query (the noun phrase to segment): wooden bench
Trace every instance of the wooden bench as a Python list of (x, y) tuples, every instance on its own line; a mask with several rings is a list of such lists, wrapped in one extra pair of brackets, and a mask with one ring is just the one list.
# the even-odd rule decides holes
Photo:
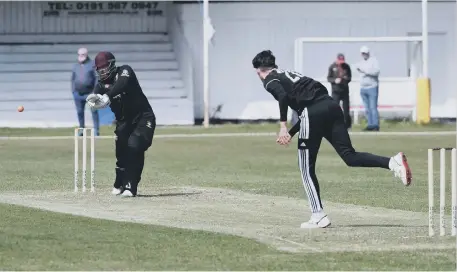
[[(32, 63), (9, 63), (5, 64), (0, 62), (0, 73), (5, 73), (20, 72), (24, 73), (28, 72), (49, 71), (53, 71), (57, 72), (64, 71), (71, 71), (76, 62), (54, 62)], [(135, 71), (152, 71), (157, 70), (161, 71), (168, 70), (177, 70), (179, 67), (177, 60), (167, 60), (163, 61), (142, 62), (144, 61), (134, 62), (132, 61), (128, 63)], [(123, 65), (123, 63), (119, 63), (116, 65)]]
[(69, 53), (74, 54), (81, 47), (86, 47), (89, 52), (108, 51), (119, 53), (124, 52), (128, 53), (133, 52), (171, 52), (173, 49), (172, 43), (167, 42), (163, 43), (162, 42), (158, 43), (155, 42), (151, 43), (136, 43), (118, 43), (96, 44), (90, 44), (88, 45), (83, 43), (67, 44), (63, 44), (47, 45), (43, 44), (33, 45), (0, 45), (0, 53), (29, 53), (33, 54), (42, 53)]
[(104, 43), (147, 42), (147, 43), (156, 42), (169, 42), (169, 36), (163, 33), (81, 33), (59, 34), (30, 34), (18, 33), (16, 34), (4, 34), (0, 35), (0, 44), (70, 44), (85, 43), (83, 44), (99, 43), (102, 41)]
[[(74, 52), (60, 53), (41, 53), (33, 54), (29, 53), (25, 54), (19, 53), (0, 53), (0, 63), (35, 63), (58, 62), (69, 62), (76, 63), (77, 53), (78, 48), (74, 47)], [(148, 52), (147, 53), (141, 52), (119, 53), (115, 53), (116, 61), (119, 63), (127, 63), (140, 61), (145, 62), (153, 61), (176, 60), (176, 58), (173, 52), (162, 52)], [(93, 60), (98, 52), (96, 51), (89, 51), (89, 55)]]

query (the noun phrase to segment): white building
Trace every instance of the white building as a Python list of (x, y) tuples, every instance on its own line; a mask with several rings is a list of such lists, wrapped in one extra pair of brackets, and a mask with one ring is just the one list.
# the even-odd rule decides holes
[[(88, 47), (89, 55), (93, 59), (98, 51), (110, 51), (114, 53), (119, 64), (129, 64), (135, 70), (140, 82), (156, 113), (158, 124), (193, 124), (193, 75), (198, 69), (192, 68), (190, 50), (184, 40), (175, 9), (171, 3), (157, 2), (100, 2), (18, 2), (0, 2), (0, 83), (0, 109), (1, 115), (0, 126), (76, 126), (78, 121), (70, 87), (71, 70), (77, 59), (77, 51), (80, 46)], [(21, 113), (16, 112), (17, 105), (24, 105), (25, 111)], [(91, 116), (87, 106), (86, 123), (91, 124)]]
[[(398, 36), (421, 35), (421, 1), (323, 1), (288, 1), (271, 3), (248, 1), (241, 3), (215, 3), (210, 5), (210, 15), (216, 31), (215, 45), (210, 52), (210, 87), (212, 108), (222, 103), (223, 107), (219, 116), (223, 118), (234, 118), (253, 113), (258, 116), (272, 98), (265, 92), (251, 68), (251, 61), (256, 52), (268, 48), (276, 54), (280, 66), (287, 68), (294, 68), (294, 40), (298, 37), (331, 37)], [(456, 6), (455, 1), (429, 1), (428, 9), (429, 35), (429, 74), (432, 83), (432, 117), (455, 117), (457, 87), (453, 80), (456, 69), (457, 52), (456, 35)], [(305, 50), (303, 73), (312, 77), (325, 78), (328, 67), (339, 51), (345, 53), (348, 63), (354, 63), (360, 60), (359, 49), (362, 43), (330, 44), (321, 43), (308, 45)], [(367, 43), (381, 64), (381, 77), (408, 77), (408, 60), (411, 50), (406, 43)], [(400, 105), (402, 100), (409, 100), (401, 87), (393, 88), (390, 84), (381, 82), (380, 89), (380, 105), (397, 101)], [(183, 11), (183, 20), (190, 33), (197, 33), (200, 23), (199, 5), (187, 5)], [(278, 116), (275, 104), (270, 104), (271, 112), (265, 112), (264, 116), (273, 115)], [(236, 79), (224, 80), (228, 71), (237, 74)], [(196, 43), (201, 38), (188, 34), (191, 43)], [(382, 92), (392, 94), (397, 96), (391, 98), (384, 96)], [(358, 90), (352, 90), (358, 99)], [(201, 116), (201, 110), (196, 112), (197, 116)]]
[[(76, 57), (78, 45), (87, 45), (92, 56), (100, 49), (112, 50), (121, 63), (128, 63), (137, 70), (142, 84), (156, 112), (158, 124), (188, 124), (203, 117), (202, 18), (202, 3), (161, 3), (148, 9), (157, 11), (155, 16), (147, 16), (147, 7), (132, 6), (131, 1), (126, 8), (111, 7), (119, 11), (140, 11), (133, 15), (74, 15), (73, 11), (91, 10), (91, 6), (74, 3), (70, 10), (58, 9), (47, 2), (0, 2), (0, 42), (9, 44), (0, 46), (0, 78), (3, 83), (0, 87), (2, 120), (0, 125), (11, 122), (40, 125), (74, 125), (78, 122), (69, 89), (69, 70)], [(297, 37), (327, 37), (404, 36), (419, 35), (421, 31), (421, 1), (262, 1), (214, 1), (210, 6), (210, 14), (216, 33), (210, 51), (210, 114), (220, 105), (222, 109), (214, 116), (223, 119), (249, 119), (278, 118), (279, 114), (273, 98), (264, 90), (252, 68), (251, 61), (255, 54), (264, 49), (271, 49), (277, 57), (279, 65), (287, 69), (294, 69), (294, 42)], [(429, 74), (432, 84), (432, 117), (455, 118), (456, 86), (453, 81), (457, 58), (455, 1), (429, 1)], [(389, 84), (389, 78), (408, 78), (412, 47), (406, 43), (366, 43), (381, 64), (380, 104), (403, 103), (414, 101), (414, 92), (403, 90), (405, 85)], [(305, 46), (303, 73), (314, 78), (325, 78), (328, 67), (338, 52), (345, 53), (347, 61), (352, 64), (359, 60), (359, 49), (362, 43), (328, 44), (321, 43)], [(62, 105), (45, 99), (41, 103), (36, 99), (50, 94), (62, 93), (67, 102)], [(42, 42), (67, 42), (59, 45), (10, 45), (14, 42), (26, 42)], [(106, 11), (108, 2), (94, 2), (94, 10), (100, 5)], [(14, 109), (21, 103), (27, 109), (19, 115)], [(358, 91), (355, 84), (352, 90), (356, 99)], [(104, 40), (102, 44), (92, 43), (100, 39)], [(57, 10), (60, 16), (52, 16)], [(47, 11), (49, 16), (42, 16)]]

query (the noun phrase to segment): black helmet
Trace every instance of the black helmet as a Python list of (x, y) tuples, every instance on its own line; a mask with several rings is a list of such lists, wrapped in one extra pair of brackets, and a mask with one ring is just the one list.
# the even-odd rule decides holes
[(95, 60), (95, 68), (100, 81), (106, 81), (110, 79), (114, 78), (116, 71), (116, 61), (114, 55), (110, 52), (100, 52), (96, 55)]

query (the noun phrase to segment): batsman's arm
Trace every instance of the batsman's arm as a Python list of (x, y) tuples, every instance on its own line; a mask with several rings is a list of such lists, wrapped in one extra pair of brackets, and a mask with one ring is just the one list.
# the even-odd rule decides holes
[(286, 127), (287, 117), (288, 110), (287, 95), (284, 89), (280, 83), (278, 79), (274, 79), (270, 81), (265, 85), (266, 90), (273, 95), (273, 97), (277, 100), (279, 104), (280, 116), (280, 121), (281, 127)]
[(93, 93), (95, 94), (99, 94), (103, 95), (104, 94), (104, 90), (101, 84), (102, 83), (98, 83), (98, 81), (95, 85)]
[(130, 77), (133, 73), (131, 67), (125, 65), (121, 67), (122, 71), (117, 80), (112, 88), (112, 89), (105, 93), (107, 94), (110, 99), (111, 100), (118, 95), (122, 93), (127, 91), (127, 89)]

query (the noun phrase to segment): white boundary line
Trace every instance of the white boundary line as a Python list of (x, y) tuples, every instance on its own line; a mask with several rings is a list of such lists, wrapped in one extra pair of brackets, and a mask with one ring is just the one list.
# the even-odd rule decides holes
[[(268, 132), (262, 133), (221, 133), (177, 134), (169, 134), (155, 135), (154, 138), (191, 138), (214, 137), (255, 137), (272, 136), (276, 136), (276, 133)], [(422, 132), (350, 132), (349, 134), (352, 136), (435, 136), (456, 135), (457, 131), (424, 131)], [(62, 140), (73, 139), (74, 136), (0, 136), (0, 140)], [(114, 139), (114, 136), (97, 136), (96, 139)]]

